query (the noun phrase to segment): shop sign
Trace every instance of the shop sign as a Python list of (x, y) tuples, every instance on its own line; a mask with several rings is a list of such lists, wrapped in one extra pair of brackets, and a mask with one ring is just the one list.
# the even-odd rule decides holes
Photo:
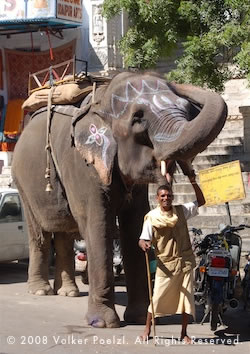
[(50, 18), (55, 16), (55, 4), (56, 0), (28, 0), (27, 5), (27, 19), (35, 19), (46, 18)]
[(57, 18), (59, 18), (71, 21), (78, 22), (82, 22), (82, 0), (57, 0)]
[(23, 0), (1, 0), (0, 3), (0, 22), (3, 21), (15, 19), (21, 19), (25, 18), (25, 1)]
[(0, 21), (13, 21), (21, 19), (23, 20), (42, 19), (49, 18), (62, 19), (71, 22), (75, 22), (82, 23), (82, 8), (83, 10), (82, 1), (84, 0), (0, 0)]

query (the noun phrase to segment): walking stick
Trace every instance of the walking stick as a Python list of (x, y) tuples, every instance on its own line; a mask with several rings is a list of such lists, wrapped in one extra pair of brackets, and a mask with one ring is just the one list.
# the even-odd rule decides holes
[(152, 312), (152, 317), (153, 335), (154, 345), (156, 345), (155, 339), (156, 335), (155, 326), (155, 319), (154, 308), (152, 298), (152, 294), (151, 277), (149, 263), (148, 254), (146, 250), (145, 254), (146, 260), (147, 274), (148, 282), (149, 296)]

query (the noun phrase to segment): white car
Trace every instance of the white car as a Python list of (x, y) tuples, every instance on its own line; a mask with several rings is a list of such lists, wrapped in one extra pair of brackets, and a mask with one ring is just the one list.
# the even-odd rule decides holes
[(9, 188), (3, 189), (0, 188), (0, 262), (19, 260), (28, 258), (29, 254), (28, 238), (26, 225), (22, 206), (18, 190)]

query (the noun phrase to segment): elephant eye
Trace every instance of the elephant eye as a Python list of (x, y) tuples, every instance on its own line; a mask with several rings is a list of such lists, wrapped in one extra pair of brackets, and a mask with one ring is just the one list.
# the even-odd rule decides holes
[(140, 110), (136, 111), (133, 115), (132, 127), (135, 123), (141, 123), (143, 120), (144, 114), (143, 110)]

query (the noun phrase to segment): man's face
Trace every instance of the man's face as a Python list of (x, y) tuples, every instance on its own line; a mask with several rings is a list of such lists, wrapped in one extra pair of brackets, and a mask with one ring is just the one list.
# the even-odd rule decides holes
[(158, 193), (157, 197), (157, 201), (159, 202), (161, 209), (165, 211), (169, 211), (170, 210), (172, 206), (172, 202), (174, 198), (173, 195), (173, 193), (167, 190), (160, 190)]

